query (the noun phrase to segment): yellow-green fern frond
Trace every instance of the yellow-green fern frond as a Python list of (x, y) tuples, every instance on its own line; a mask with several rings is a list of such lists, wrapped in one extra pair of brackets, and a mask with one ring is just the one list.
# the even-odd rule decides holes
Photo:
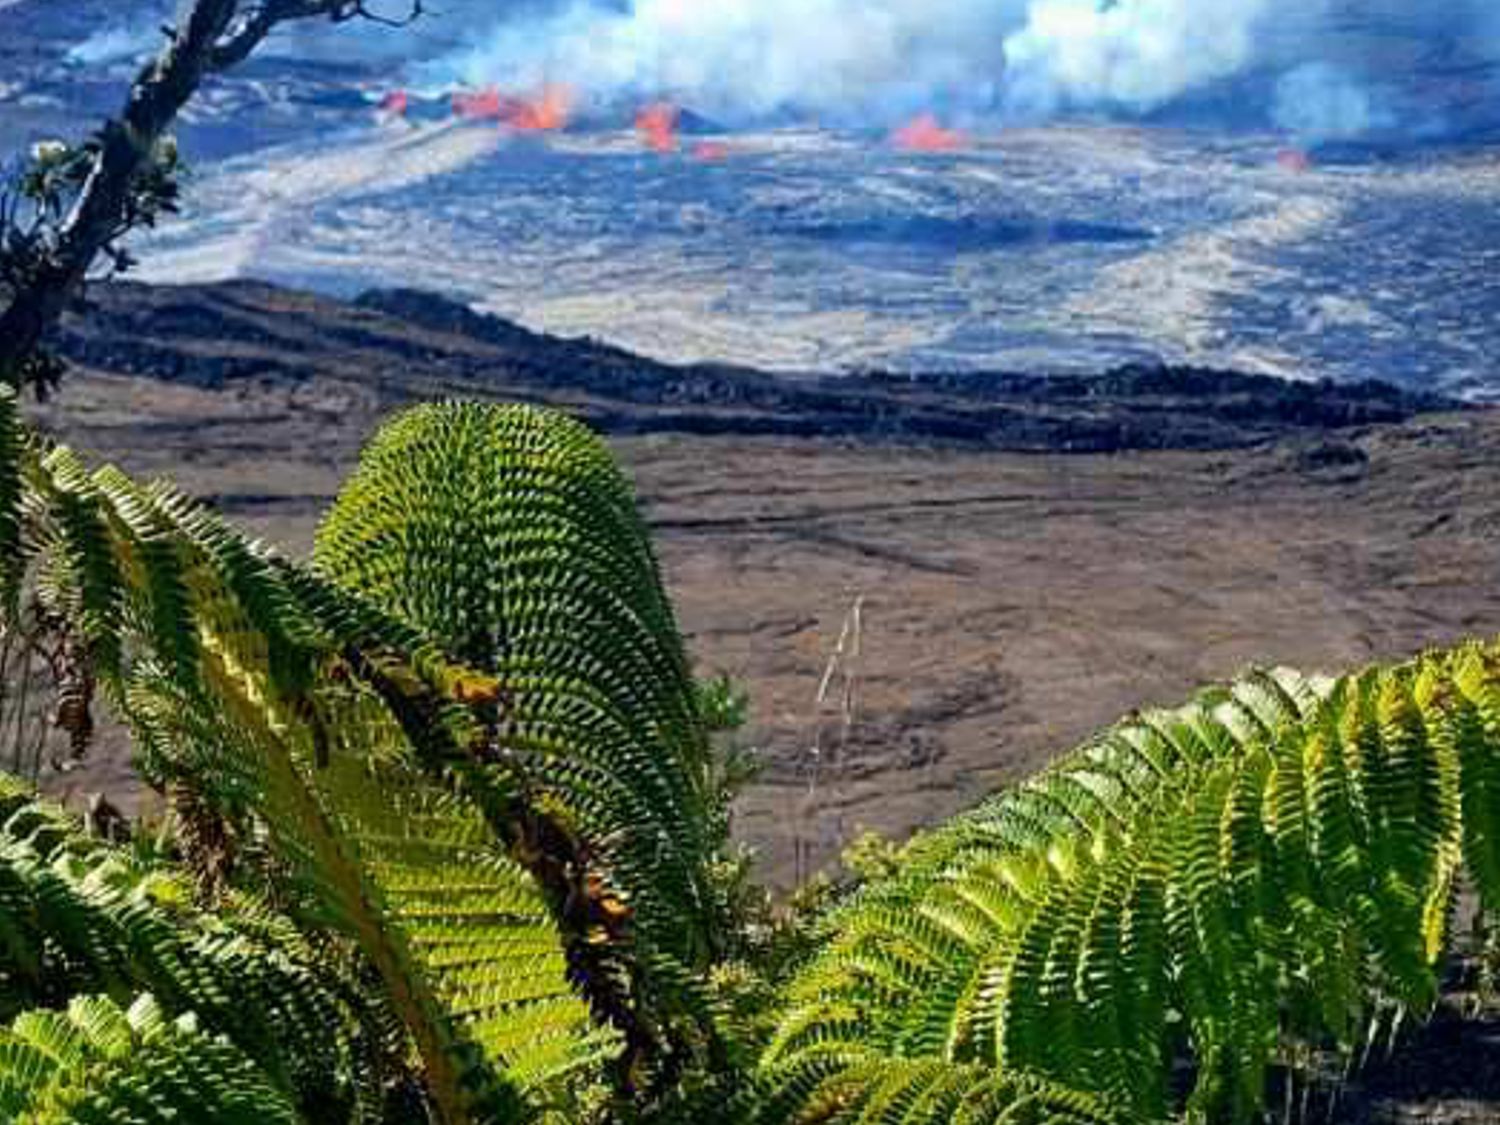
[(477, 711), (484, 727), (480, 743), (437, 765), (456, 771), (508, 851), (536, 877), (563, 932), (571, 976), (603, 1019), (624, 1032), (628, 1059), (674, 1051), (673, 1037), (713, 1038), (713, 1020), (697, 985), (718, 943), (718, 921), (708, 874), (713, 848), (707, 793), (708, 745), (679, 635), (630, 487), (599, 440), (582, 426), (554, 413), (521, 407), (444, 404), (413, 409), (390, 422), (373, 441), (319, 534), (314, 564), (335, 585), (397, 616), (452, 656), (490, 677)]
[[(711, 1027), (713, 1017), (696, 986), (714, 942), (713, 896), (707, 893), (706, 745), (685, 658), (627, 487), (592, 437), (558, 416), (453, 406), (400, 419), (378, 443), (329, 527), (362, 528), (373, 509), (359, 498), (386, 494), (402, 513), (373, 519), (377, 541), (351, 555), (373, 571), (340, 570), (338, 546), (324, 548), (322, 575), (288, 564), (165, 486), (142, 488), (111, 468), (89, 475), (68, 450), (23, 447), (19, 461), (48, 601), (85, 636), (107, 694), (131, 721), (148, 763), (160, 777), (192, 786), (262, 824), (297, 889), (368, 957), (415, 1044), (439, 1114), (446, 1120), (509, 1119), (558, 1108), (611, 1058), (617, 1087), (629, 1092), (651, 1066), (680, 1051), (674, 1026)], [(441, 500), (368, 483), (394, 440), (441, 485), (447, 472), (489, 483), (479, 525), (453, 492)], [(380, 586), (381, 565), (412, 584), (399, 599)], [(471, 536), (481, 524), (488, 538), (476, 555)]]
[(179, 693), (171, 679), (147, 674), (130, 686), (130, 709), (145, 743), (193, 775), (240, 788), (270, 826), (280, 856), (338, 929), (356, 940), (375, 964), (414, 1035), (429, 1036), (425, 1048), (470, 1069), (452, 1075), (467, 1087), (490, 1091), (467, 1112), (519, 1116), (523, 1100), (546, 1105), (560, 1079), (586, 1080), (586, 1070), (608, 1052), (610, 1036), (589, 1030), (586, 1008), (569, 987), (560, 940), (530, 876), (499, 849), (478, 810), (449, 789), (430, 783), (405, 762), (402, 731), (377, 700), (349, 687), (344, 700), (321, 700), (316, 717), (328, 742), (322, 749), (293, 715), (279, 733), (230, 685), (214, 691), (233, 708), (221, 714)]
[(796, 981), (766, 1062), (769, 1074), (803, 1073), (800, 1113), (834, 1095), (867, 1103), (916, 1060), (1043, 1077), (1154, 1121), (1177, 1109), (1168, 1085), (1174, 1057), (1187, 1050), (1197, 1081), (1186, 1108), (1210, 1121), (1245, 1121), (1261, 1111), (1269, 1067), (1293, 1065), (1307, 1050), (1356, 1046), (1374, 1023), (1397, 1011), (1421, 1017), (1434, 1003), (1456, 876), (1465, 863), (1491, 910), (1498, 902), (1495, 782), (1500, 753), (1500, 659), (1493, 648), (1469, 647), (1330, 681), (1262, 671), (1176, 711), (1142, 715), (1104, 734), (1036, 778), (913, 842), (898, 876), (866, 890), (833, 921), (831, 944)]
[(705, 791), (707, 745), (681, 642), (630, 487), (599, 440), (584, 427), (557, 414), (519, 406), (448, 404), (421, 407), (395, 418), (374, 439), (320, 532), (314, 562), (333, 582), (376, 603), (443, 645), (453, 658), (492, 674), (497, 682), (490, 722), (495, 785), (533, 785), (606, 854), (641, 927), (656, 947), (688, 965), (702, 964), (713, 942), (704, 877), (707, 852)]
[(195, 908), (190, 881), (168, 869), (138, 866), (125, 851), (85, 835), (71, 817), (0, 775), (0, 1019), (11, 1019), (27, 1007), (59, 1004), (72, 994), (105, 991), (123, 1000), (148, 990), (171, 1017), (192, 1014), (207, 1031), (228, 1037), (302, 1106), (322, 1108), (327, 1119), (358, 1101), (354, 1075), (364, 1064), (358, 1044), (366, 1016), (359, 1002), (310, 950), (288, 936), (263, 909), (245, 901), (211, 914)]
[[(66, 449), (22, 458), (53, 588), (59, 610), (83, 623), (107, 689), (157, 763), (213, 792), (224, 786), (265, 825), (300, 886), (318, 896), (320, 908), (368, 957), (417, 1048), (436, 1110), (447, 1121), (516, 1119), (553, 1101), (563, 1076), (576, 1081), (608, 1051), (609, 1035), (590, 1030), (587, 1006), (573, 994), (556, 928), (529, 875), (497, 846), (483, 819), (443, 776), (424, 773), (410, 757), (413, 741), (461, 745), (475, 727), (460, 701), (467, 679), (433, 651), (402, 649), (403, 629), (369, 607), (346, 613), (348, 596), (313, 597), (326, 586), (244, 539), (215, 516), (164, 487), (140, 488), (112, 469), (87, 476)], [(376, 669), (414, 704), (404, 725), (359, 674)]]
[(139, 1125), (294, 1125), (302, 1120), (283, 1092), (228, 1040), (203, 1033), (191, 1016), (171, 1020), (148, 994), (123, 1009), (109, 997), (77, 997), (63, 1011), (37, 1010), (18, 1015), (8, 1028), (0, 1029), (0, 1119), (20, 1125), (53, 1125), (127, 1121)]

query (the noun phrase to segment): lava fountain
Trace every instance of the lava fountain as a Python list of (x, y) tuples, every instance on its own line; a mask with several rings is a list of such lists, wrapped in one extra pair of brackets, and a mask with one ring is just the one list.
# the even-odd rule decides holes
[(701, 141), (692, 148), (692, 155), (694, 159), (702, 163), (720, 163), (730, 158), (732, 151), (728, 144), (718, 141)]
[(903, 151), (922, 152), (953, 152), (968, 146), (968, 138), (961, 132), (945, 128), (934, 115), (929, 113), (921, 115), (891, 133), (890, 140), (893, 146)]
[(1284, 171), (1297, 174), (1302, 174), (1311, 171), (1313, 167), (1313, 160), (1311, 154), (1301, 148), (1285, 148), (1277, 152), (1275, 160), (1277, 166)]
[(677, 106), (664, 102), (658, 102), (644, 107), (637, 113), (635, 123), (636, 130), (648, 148), (657, 153), (669, 153), (677, 151), (679, 147), (678, 133), (681, 114)]
[(537, 132), (554, 131), (565, 127), (570, 119), (573, 102), (572, 89), (560, 84), (547, 84), (533, 99), (503, 94), (495, 87), (487, 87), (481, 90), (460, 92), (453, 95), (452, 110), (456, 116), (469, 120), (492, 120), (520, 132)]

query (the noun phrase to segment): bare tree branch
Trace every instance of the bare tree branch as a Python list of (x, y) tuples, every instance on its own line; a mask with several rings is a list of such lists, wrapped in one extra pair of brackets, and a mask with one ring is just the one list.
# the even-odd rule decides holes
[(240, 63), (279, 25), (288, 22), (322, 17), (336, 23), (358, 19), (398, 28), (408, 26), (425, 15), (424, 0), (407, 0), (406, 11), (398, 16), (389, 16), (370, 10), (367, 0), (265, 0), (249, 7), (230, 34), (216, 46), (211, 60), (214, 71), (222, 71)]
[[(423, 0), (403, 0), (407, 10), (398, 17), (372, 11), (367, 0), (194, 0), (181, 26), (167, 29), (167, 43), (134, 80), (121, 114), (107, 122), (83, 149), (88, 163), (65, 215), (56, 216), (51, 230), (13, 231), (10, 224), (19, 220), (14, 198), (0, 197), (0, 252), (10, 243), (9, 234), (27, 238), (28, 257), (23, 277), (0, 274), (0, 359), (0, 380), (16, 385), (30, 383), (43, 394), (57, 375), (56, 365), (36, 363), (45, 335), (80, 289), (102, 255), (119, 266), (129, 263), (114, 244), (127, 232), (154, 219), (154, 209), (140, 207), (137, 197), (144, 180), (161, 171), (161, 149), (172, 124), (207, 76), (224, 71), (245, 60), (277, 26), (291, 21), (322, 18), (338, 23), (359, 19), (395, 26), (405, 26), (424, 16)], [(151, 186), (170, 199), (173, 190), (160, 183)]]

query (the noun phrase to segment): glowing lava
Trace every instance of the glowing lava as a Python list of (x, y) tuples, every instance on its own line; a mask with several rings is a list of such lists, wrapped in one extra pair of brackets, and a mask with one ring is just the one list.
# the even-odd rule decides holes
[(898, 149), (917, 152), (952, 152), (966, 147), (968, 140), (963, 133), (943, 127), (933, 114), (921, 115), (891, 133), (890, 141)]
[(1311, 171), (1313, 164), (1312, 158), (1306, 151), (1296, 148), (1287, 148), (1279, 151), (1276, 156), (1276, 165), (1285, 171), (1296, 173), (1305, 173)]
[(692, 148), (692, 155), (695, 160), (705, 163), (718, 163), (726, 160), (733, 154), (730, 146), (722, 142), (712, 141), (701, 141)]
[(643, 107), (637, 114), (634, 126), (648, 148), (659, 153), (677, 152), (679, 145), (678, 131), (680, 119), (680, 112), (677, 106), (664, 102), (660, 102)]
[(494, 86), (477, 91), (456, 93), (452, 99), (452, 108), (455, 115), (468, 120), (493, 120), (519, 132), (541, 132), (562, 129), (569, 121), (573, 100), (571, 91), (563, 85), (549, 84), (534, 98), (524, 98), (501, 94)]
[(574, 99), (572, 92), (568, 87), (557, 84), (547, 84), (535, 100), (515, 99), (503, 99), (502, 120), (512, 128), (523, 131), (555, 131), (566, 126), (570, 118)]
[(499, 119), (501, 107), (501, 97), (497, 89), (489, 87), (483, 90), (475, 92), (457, 92), (452, 97), (451, 103), (453, 114), (461, 118), (473, 120)]

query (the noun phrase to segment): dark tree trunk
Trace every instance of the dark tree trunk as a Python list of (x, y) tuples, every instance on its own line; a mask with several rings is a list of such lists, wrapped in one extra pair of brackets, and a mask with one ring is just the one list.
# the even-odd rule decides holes
[(10, 305), (0, 312), (0, 375), (13, 384), (23, 363), (37, 352), (47, 331), (57, 321), (101, 252), (118, 236), (127, 220), (132, 185), (154, 155), (159, 142), (212, 66), (214, 50), (236, 14), (238, 0), (200, 0), (160, 54), (134, 81), (123, 114), (107, 123), (99, 135), (100, 150), (92, 170), (59, 231), (57, 241), (32, 283), (13, 295)]

